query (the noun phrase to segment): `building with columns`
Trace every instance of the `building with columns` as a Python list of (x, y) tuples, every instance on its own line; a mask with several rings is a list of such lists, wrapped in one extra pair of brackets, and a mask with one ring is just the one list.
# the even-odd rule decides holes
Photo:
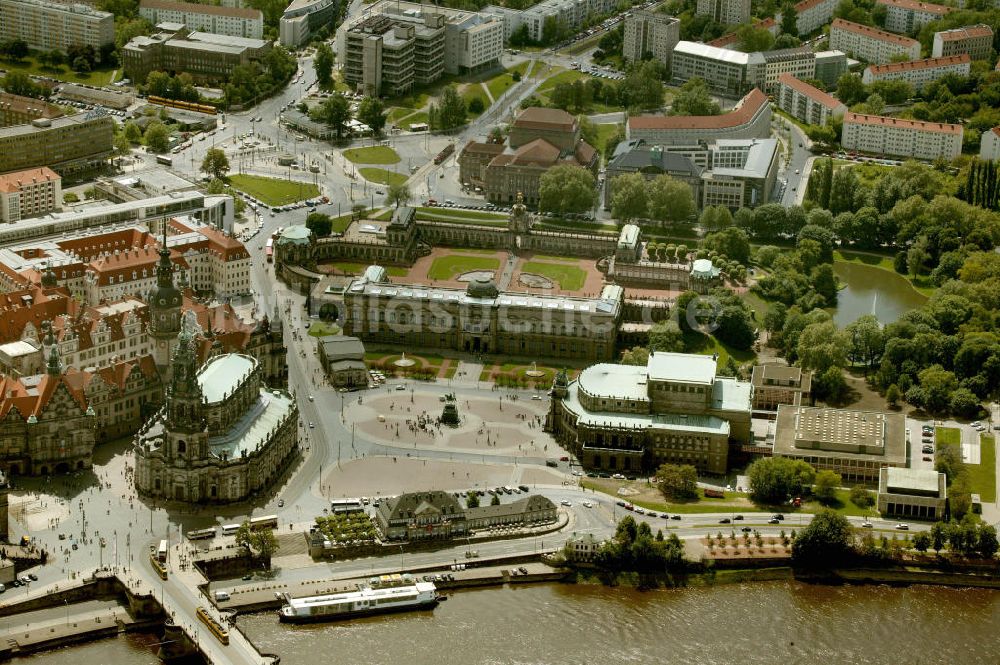
[(165, 405), (140, 429), (135, 438), (135, 483), (137, 491), (148, 497), (192, 503), (228, 503), (246, 500), (263, 492), (281, 475), (298, 454), (298, 409), (293, 396), (285, 390), (268, 388), (262, 381), (261, 365), (253, 357), (239, 354), (226, 354), (213, 358), (198, 369), (196, 357), (196, 325), (193, 314), (185, 314), (173, 353)]

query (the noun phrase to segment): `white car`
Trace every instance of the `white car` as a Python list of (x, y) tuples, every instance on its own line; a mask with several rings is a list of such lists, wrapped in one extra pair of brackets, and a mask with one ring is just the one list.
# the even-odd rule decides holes
[(565, 499), (561, 501), (561, 505), (566, 506), (568, 506), (567, 507), (572, 505), (570, 501)]
[(905, 523), (899, 523), (895, 525), (895, 529), (900, 530), (909, 530), (909, 525)]
[(584, 501), (583, 500), (582, 505), (587, 508), (592, 508), (593, 504), (589, 501)]
[(310, 402), (314, 401), (314, 396), (309, 394), (308, 399)]

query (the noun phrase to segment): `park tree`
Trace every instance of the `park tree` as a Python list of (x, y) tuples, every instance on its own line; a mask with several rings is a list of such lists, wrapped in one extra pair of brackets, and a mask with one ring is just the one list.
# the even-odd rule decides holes
[(749, 263), (751, 247), (748, 235), (742, 228), (730, 227), (708, 235), (702, 244), (706, 249), (713, 250), (733, 260), (745, 265)]
[(930, 535), (932, 543), (931, 544), (936, 553), (939, 553), (944, 547), (947, 541), (947, 533), (946, 524), (941, 522), (937, 522), (931, 526)]
[(692, 192), (690, 185), (667, 175), (656, 176), (647, 186), (647, 208), (649, 217), (658, 221), (666, 223), (673, 223), (685, 221), (693, 217), (696, 209)]
[(864, 315), (856, 320), (844, 329), (849, 341), (848, 359), (853, 363), (865, 366), (866, 373), (877, 368), (884, 352), (886, 341), (882, 326), (875, 315)]
[(978, 530), (977, 551), (983, 558), (992, 559), (995, 555), (1000, 547), (998, 540), (996, 528), (990, 524), (980, 524)]
[(851, 488), (849, 496), (852, 503), (861, 508), (869, 508), (875, 504), (875, 498), (872, 493), (864, 485), (855, 485)]
[(836, 497), (836, 490), (840, 487), (842, 480), (841, 475), (829, 470), (822, 470), (817, 473), (813, 488), (813, 493), (820, 502), (826, 504), (833, 502)]
[(334, 129), (338, 139), (342, 138), (345, 129), (352, 116), (349, 102), (346, 97), (339, 93), (334, 93), (329, 97), (320, 105), (313, 110), (310, 114), (314, 119), (324, 123)]
[(334, 61), (334, 55), (330, 46), (326, 42), (322, 42), (316, 47), (313, 62), (314, 69), (317, 77), (317, 81), (321, 88), (325, 89), (329, 89), (333, 82), (332, 76)]
[(332, 220), (329, 215), (316, 212), (307, 214), (305, 223), (306, 227), (317, 237), (324, 237), (330, 235), (332, 228)]
[(490, 505), (492, 506), (496, 506), (501, 504), (499, 493), (495, 493), (492, 497)]
[(155, 120), (147, 124), (143, 139), (145, 144), (150, 151), (156, 153), (162, 153), (167, 151), (169, 147), (169, 139), (170, 133), (167, 127), (161, 121)]
[(896, 408), (903, 396), (901, 391), (896, 383), (892, 383), (887, 387), (885, 394), (885, 398), (888, 405), (892, 408)]
[(850, 72), (846, 72), (838, 78), (836, 88), (837, 94), (837, 98), (846, 105), (850, 107), (865, 100), (867, 96), (867, 91), (862, 79), (859, 75)]
[(377, 135), (381, 135), (384, 129), (387, 120), (383, 103), (378, 97), (371, 96), (367, 96), (360, 102), (357, 113), (357, 119), (361, 122), (369, 126)]
[(721, 109), (711, 96), (706, 82), (698, 77), (693, 77), (683, 84), (673, 100), (670, 111), (670, 115), (681, 116), (702, 116), (717, 115), (721, 113)]
[(708, 206), (703, 209), (699, 219), (699, 225), (709, 231), (718, 231), (730, 227), (733, 222), (732, 215), (727, 206), (721, 205), (715, 206)]
[(17, 71), (9, 71), (0, 82), (0, 86), (6, 92), (16, 95), (30, 97), (48, 97), (47, 90), (32, 80), (28, 75), (23, 72)]
[(669, 352), (682, 352), (684, 349), (684, 340), (682, 331), (676, 322), (669, 320), (655, 323), (651, 326), (649, 334), (649, 350), (652, 352), (658, 351)]
[(624, 223), (628, 223), (636, 219), (645, 218), (647, 214), (647, 198), (646, 188), (647, 182), (644, 176), (638, 173), (630, 173), (615, 177), (611, 183), (611, 202), (612, 216)]
[(539, 187), (539, 210), (561, 215), (585, 212), (594, 208), (597, 204), (598, 195), (592, 174), (582, 167), (564, 164), (549, 169), (541, 177)]
[(388, 187), (386, 198), (386, 204), (395, 206), (396, 208), (407, 205), (411, 199), (411, 193), (407, 183), (394, 183)]
[(248, 549), (251, 554), (264, 560), (269, 567), (271, 557), (278, 549), (278, 542), (272, 530), (267, 528), (257, 529), (252, 529), (249, 521), (243, 521), (236, 533), (235, 538), (236, 545)]
[(467, 109), (465, 100), (459, 95), (455, 86), (449, 85), (442, 91), (437, 104), (430, 107), (434, 112), (434, 121), (431, 128), (445, 130), (454, 128), (466, 123)]
[(925, 553), (930, 547), (932, 543), (932, 539), (928, 532), (922, 531), (914, 535), (913, 542), (914, 549), (921, 553)]
[(469, 490), (466, 495), (466, 502), (467, 508), (476, 508), (480, 506), (480, 502), (479, 497), (477, 492), (473, 490)]
[(113, 145), (115, 154), (119, 157), (127, 156), (131, 153), (132, 147), (132, 143), (124, 133), (125, 132), (117, 132), (114, 137), (114, 141)]
[(809, 568), (832, 568), (843, 564), (853, 555), (853, 530), (847, 518), (830, 509), (823, 509), (804, 527), (800, 530), (792, 546), (792, 557), (796, 565)]
[(747, 471), (751, 487), (751, 497), (755, 502), (768, 505), (777, 505), (783, 503), (791, 497), (801, 496), (814, 482), (816, 473), (812, 466), (801, 460), (793, 460), (789, 458), (772, 457), (759, 459), (752, 463)]
[(223, 179), (230, 169), (230, 165), (224, 151), (219, 148), (209, 148), (206, 153), (201, 164), (200, 170), (216, 179)]
[(691, 500), (698, 498), (697, 477), (697, 472), (694, 466), (687, 464), (662, 464), (657, 471), (658, 488), (661, 493), (668, 501)]
[(782, 34), (798, 37), (798, 30), (797, 23), (798, 15), (794, 5), (789, 2), (782, 7), (781, 28)]
[(749, 23), (745, 23), (738, 28), (736, 32), (738, 40), (738, 50), (748, 53), (771, 50), (774, 44), (774, 37), (766, 28), (757, 28)]
[(122, 133), (132, 144), (139, 144), (142, 140), (142, 129), (134, 122), (130, 120), (125, 123)]
[(849, 344), (846, 336), (830, 319), (820, 322), (807, 325), (798, 337), (797, 354), (802, 367), (817, 372), (822, 372), (831, 367), (842, 368), (846, 365), (846, 360)]

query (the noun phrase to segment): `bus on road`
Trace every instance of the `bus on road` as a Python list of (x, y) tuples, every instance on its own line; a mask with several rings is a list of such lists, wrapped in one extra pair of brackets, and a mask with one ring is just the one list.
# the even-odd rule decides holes
[(172, 166), (172, 157), (164, 155), (156, 155), (156, 162), (163, 165)]
[(276, 514), (249, 519), (251, 529), (257, 529), (268, 528), (275, 529), (278, 525), (278, 518)]
[(222, 534), (225, 536), (235, 535), (239, 528), (240, 528), (240, 524), (235, 524), (222, 525)]
[(334, 513), (358, 512), (363, 510), (363, 504), (360, 498), (345, 498), (343, 499), (335, 499), (331, 500), (331, 511)]
[(268, 263), (273, 263), (273, 237), (267, 239), (265, 249), (266, 259)]
[(216, 529), (214, 528), (209, 528), (189, 531), (186, 535), (189, 540), (197, 540), (214, 538), (216, 534)]
[(157, 560), (162, 563), (165, 563), (167, 559), (168, 547), (168, 541), (164, 539), (160, 541), (157, 551)]

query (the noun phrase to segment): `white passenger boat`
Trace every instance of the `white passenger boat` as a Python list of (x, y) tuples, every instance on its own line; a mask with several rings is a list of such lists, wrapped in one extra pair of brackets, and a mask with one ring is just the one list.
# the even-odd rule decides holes
[(413, 610), (430, 609), (436, 606), (439, 601), (434, 584), (429, 582), (417, 582), (411, 585), (377, 588), (362, 586), (357, 591), (296, 598), (285, 596), (286, 601), (279, 611), (279, 619), (284, 622), (301, 623), (307, 622), (340, 620), (375, 614)]

